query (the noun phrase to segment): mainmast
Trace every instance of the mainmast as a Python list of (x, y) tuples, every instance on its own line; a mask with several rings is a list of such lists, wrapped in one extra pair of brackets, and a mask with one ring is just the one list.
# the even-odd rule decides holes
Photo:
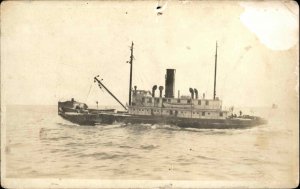
[(217, 67), (217, 48), (218, 46), (216, 41), (216, 46), (215, 61), (215, 66), (214, 81), (214, 89), (213, 96), (214, 94), (213, 98), (215, 101), (216, 93), (216, 81)]
[(134, 44), (133, 41), (130, 49), (131, 50), (130, 61), (128, 62), (130, 65), (130, 74), (129, 89), (129, 106), (131, 106), (131, 98), (132, 84), (132, 69), (133, 57), (134, 59), (133, 54), (133, 48)]

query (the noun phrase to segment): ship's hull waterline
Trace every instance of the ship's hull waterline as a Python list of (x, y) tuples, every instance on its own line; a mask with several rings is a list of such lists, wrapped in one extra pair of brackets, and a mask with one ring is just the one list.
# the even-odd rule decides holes
[(189, 118), (185, 118), (166, 116), (137, 115), (110, 113), (89, 114), (81, 113), (60, 113), (61, 117), (73, 123), (85, 126), (104, 125), (108, 125), (116, 123), (133, 124), (160, 124), (173, 125), (184, 128), (189, 128), (212, 129), (236, 129), (247, 128), (260, 125), (268, 123), (263, 119), (258, 117), (254, 117), (251, 119), (229, 118), (225, 119), (205, 119)]

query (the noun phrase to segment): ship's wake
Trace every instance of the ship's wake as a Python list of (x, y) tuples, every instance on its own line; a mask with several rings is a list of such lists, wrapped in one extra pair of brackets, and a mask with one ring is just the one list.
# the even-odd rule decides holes
[(70, 127), (74, 127), (74, 126), (78, 127), (81, 125), (69, 122), (57, 122), (59, 123), (55, 123), (60, 126)]
[(129, 127), (137, 129), (142, 129), (149, 130), (147, 129), (156, 130), (162, 129), (169, 130), (179, 130), (183, 129), (179, 127), (174, 125), (160, 124), (125, 124), (124, 127), (128, 127), (129, 129)]

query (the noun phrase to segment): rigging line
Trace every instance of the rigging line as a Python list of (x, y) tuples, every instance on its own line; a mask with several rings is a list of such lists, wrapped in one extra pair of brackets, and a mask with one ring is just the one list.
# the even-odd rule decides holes
[(205, 75), (206, 77), (206, 82), (207, 80), (205, 88), (204, 93), (206, 93), (207, 96), (207, 91), (211, 90), (210, 89), (210, 84), (211, 86), (212, 80), (211, 75), (214, 75), (212, 74), (213, 72), (212, 71), (213, 67), (212, 69), (210, 62), (207, 67), (207, 74)]
[[(227, 82), (229, 76), (230, 79), (231, 74), (229, 73), (233, 73), (243, 64), (241, 63), (244, 57), (244, 56), (249, 52), (245, 50), (242, 55), (237, 58), (234, 64), (232, 70), (231, 68), (231, 72), (227, 72), (222, 82), (223, 82), (223, 84), (224, 86)], [(241, 84), (239, 81), (238, 85), (240, 86)]]
[(106, 93), (105, 92), (102, 87), (102, 86), (98, 84), (99, 88), (100, 88), (100, 92)]
[[(211, 63), (211, 59), (209, 59), (207, 65), (205, 65), (207, 69), (207, 73), (206, 71), (207, 74), (205, 74), (206, 78), (207, 79), (203, 79), (206, 80), (205, 88), (206, 89), (202, 92), (206, 94), (207, 97), (208, 93), (207, 95), (208, 91), (210, 91), (210, 87), (212, 82), (213, 81), (211, 76), (213, 75), (213, 69), (214, 69)], [(210, 56), (213, 57), (215, 56)]]
[(143, 87), (145, 83), (143, 77), (142, 73), (140, 73), (140, 77), (142, 85)]
[(141, 73), (139, 72), (138, 71), (136, 75), (136, 79), (142, 86), (142, 78), (141, 80), (142, 76), (141, 78)]
[[(100, 100), (97, 99), (100, 97), (102, 97), (99, 99), (102, 99), (107, 97), (110, 95), (106, 95), (106, 93), (103, 89), (102, 87), (97, 87), (101, 90), (95, 90), (97, 91), (96, 94), (97, 92), (96, 96), (95, 100), (96, 99), (95, 101), (98, 101), (100, 105), (102, 104), (99, 102), (104, 102)], [(100, 95), (97, 95), (98, 94)]]
[(88, 94), (87, 95), (85, 99), (86, 102), (88, 97), (89, 97), (91, 89), (93, 85), (93, 83), (92, 83), (89, 88)]

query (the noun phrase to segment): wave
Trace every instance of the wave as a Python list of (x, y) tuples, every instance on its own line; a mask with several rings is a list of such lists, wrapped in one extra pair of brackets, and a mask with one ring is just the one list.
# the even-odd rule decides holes
[(59, 122), (55, 124), (57, 124), (57, 125), (71, 127), (76, 126), (77, 127), (81, 125), (73, 123), (67, 122), (62, 123), (64, 122)]
[(160, 129), (175, 130), (179, 130), (183, 129), (175, 125), (164, 125), (154, 124), (156, 125), (152, 125), (151, 128), (154, 129)]
[(134, 155), (126, 154), (119, 154), (113, 153), (111, 154), (103, 152), (95, 152), (97, 153), (86, 154), (82, 154), (78, 156), (82, 158), (87, 157), (91, 157), (95, 158), (99, 160), (114, 159), (122, 159), (124, 158), (133, 156)]
[(125, 125), (119, 124), (106, 125), (102, 125), (98, 124), (94, 127), (96, 128), (107, 129), (113, 129), (122, 127)]
[(179, 130), (183, 129), (179, 127), (174, 125), (158, 124), (127, 124), (126, 127), (143, 129), (151, 129), (155, 130), (158, 129), (173, 130)]
[(269, 129), (268, 127), (262, 126), (258, 126), (254, 127), (239, 129), (233, 129), (235, 128), (227, 129), (212, 129), (194, 128), (183, 128), (182, 130), (189, 132), (197, 132), (209, 135), (234, 135), (248, 133), (254, 133), (264, 131)]
[(158, 145), (141, 145), (140, 147), (141, 149), (145, 149), (150, 150), (155, 149), (159, 147)]
[(127, 149), (135, 148), (130, 146), (124, 145), (120, 145), (119, 148), (129, 148)]
[(218, 129), (208, 129), (192, 128), (183, 128), (184, 131), (193, 132), (197, 132), (201, 133), (214, 135), (215, 134), (228, 134), (232, 132), (232, 129), (225, 129), (227, 130), (223, 129), (222, 130)]
[(218, 160), (216, 158), (206, 157), (208, 156), (197, 155), (199, 156), (195, 156), (198, 158), (208, 160)]

